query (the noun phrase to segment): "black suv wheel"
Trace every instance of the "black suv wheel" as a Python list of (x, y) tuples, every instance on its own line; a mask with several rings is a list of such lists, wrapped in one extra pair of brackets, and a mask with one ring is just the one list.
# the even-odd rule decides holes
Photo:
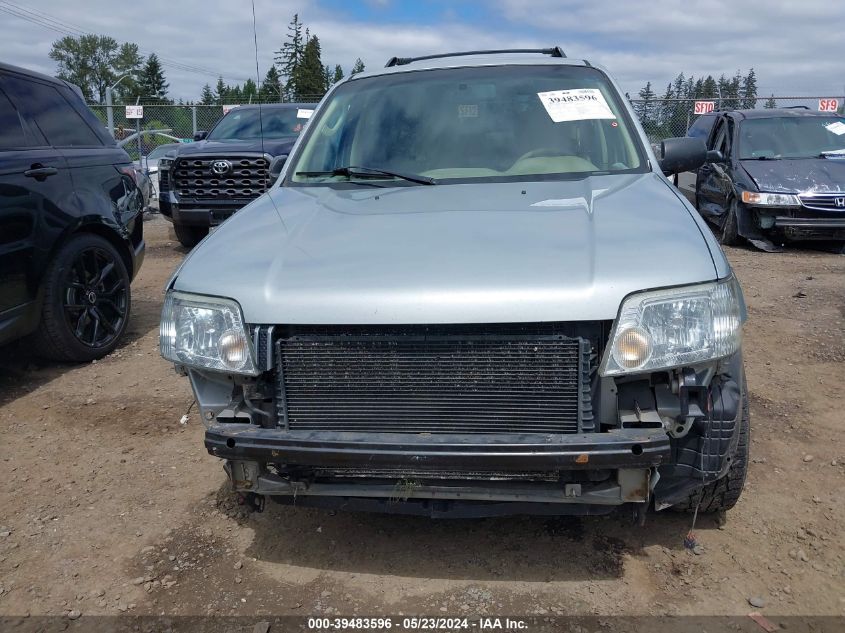
[(71, 238), (58, 252), (46, 271), (44, 282), (44, 302), (40, 325), (34, 337), (36, 350), (41, 356), (64, 361), (88, 361), (102, 357), (114, 349), (126, 327), (131, 305), (130, 279), (122, 257), (108, 241), (98, 235), (84, 234)]

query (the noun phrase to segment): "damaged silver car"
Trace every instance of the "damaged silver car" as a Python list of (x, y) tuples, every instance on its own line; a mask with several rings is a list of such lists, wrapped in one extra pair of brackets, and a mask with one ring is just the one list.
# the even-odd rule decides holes
[(720, 247), (695, 210), (663, 175), (698, 168), (709, 157), (701, 139), (668, 139), (656, 158), (620, 89), (603, 69), (585, 60), (569, 59), (558, 49), (458, 53), (390, 60), (384, 69), (355, 75), (334, 87), (313, 114), (273, 187), (205, 239), (169, 281), (161, 326), (161, 353), (189, 378), (206, 428), (205, 447), (222, 460), (235, 490), (260, 509), (266, 496), (284, 503), (445, 517), (515, 514), (601, 514), (627, 503), (641, 519), (649, 508), (725, 510), (737, 503), (748, 462), (749, 419), (740, 340), (745, 311), (741, 290)]

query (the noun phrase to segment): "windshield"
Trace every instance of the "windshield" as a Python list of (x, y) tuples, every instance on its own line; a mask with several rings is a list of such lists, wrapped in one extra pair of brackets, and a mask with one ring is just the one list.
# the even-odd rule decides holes
[(820, 157), (822, 153), (845, 149), (845, 118), (841, 116), (780, 117), (743, 120), (740, 125), (739, 146), (739, 159), (792, 158), (811, 158)]
[(597, 173), (622, 173), (646, 169), (642, 149), (617, 94), (605, 76), (594, 68), (559, 65), (528, 66), (518, 65), (415, 71), (352, 80), (338, 87), (323, 106), (288, 172), (288, 184), (332, 184), (355, 180), (394, 180), (392, 184), (415, 185), (401, 175), (456, 182), (563, 179)]
[(261, 138), (262, 126), (264, 138), (271, 139), (294, 136), (300, 132), (312, 110), (294, 107), (288, 108), (265, 108), (261, 110), (261, 121), (259, 117), (259, 110), (253, 107), (248, 109), (234, 108), (215, 126), (208, 136), (208, 140), (245, 140)]

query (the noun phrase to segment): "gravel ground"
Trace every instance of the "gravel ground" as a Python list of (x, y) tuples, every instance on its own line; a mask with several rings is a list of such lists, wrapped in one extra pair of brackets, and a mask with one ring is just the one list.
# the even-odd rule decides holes
[(752, 461), (745, 494), (723, 524), (706, 516), (697, 527), (699, 555), (682, 548), (690, 517), (668, 513), (651, 515), (645, 528), (633, 527), (627, 514), (600, 518), (516, 518), (452, 521), (322, 511), (269, 504), (264, 514), (245, 514), (228, 491), (220, 461), (207, 455), (202, 445), (202, 425), (194, 412), (185, 426), (179, 422), (192, 400), (188, 385), (158, 354), (158, 320), (164, 282), (184, 255), (166, 222), (156, 215), (147, 223), (148, 257), (133, 287), (132, 321), (124, 345), (103, 361), (77, 366), (49, 364), (30, 357), (22, 344), (0, 350), (0, 428), (3, 434), (0, 480), (0, 615), (61, 615), (128, 614), (206, 614), (379, 615), (400, 613), (553, 615), (558, 614), (745, 614), (757, 609), (771, 619), (788, 614), (845, 615), (845, 451), (841, 388), (845, 378), (845, 257), (806, 250), (772, 254), (732, 248), (728, 252), (745, 290), (750, 316), (744, 335), (752, 420)]

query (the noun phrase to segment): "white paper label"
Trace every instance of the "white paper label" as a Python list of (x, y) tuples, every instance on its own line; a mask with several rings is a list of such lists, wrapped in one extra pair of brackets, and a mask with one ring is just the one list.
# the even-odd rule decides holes
[(143, 105), (126, 105), (125, 108), (125, 118), (130, 119), (139, 119), (143, 118)]
[(825, 126), (827, 130), (837, 135), (841, 135), (845, 134), (845, 124), (841, 121), (837, 121)]
[(304, 119), (309, 119), (315, 110), (311, 109), (298, 109), (297, 112), (297, 118)]
[(537, 93), (551, 119), (556, 122), (597, 119), (617, 119), (609, 107), (604, 97), (598, 89), (572, 89)]

